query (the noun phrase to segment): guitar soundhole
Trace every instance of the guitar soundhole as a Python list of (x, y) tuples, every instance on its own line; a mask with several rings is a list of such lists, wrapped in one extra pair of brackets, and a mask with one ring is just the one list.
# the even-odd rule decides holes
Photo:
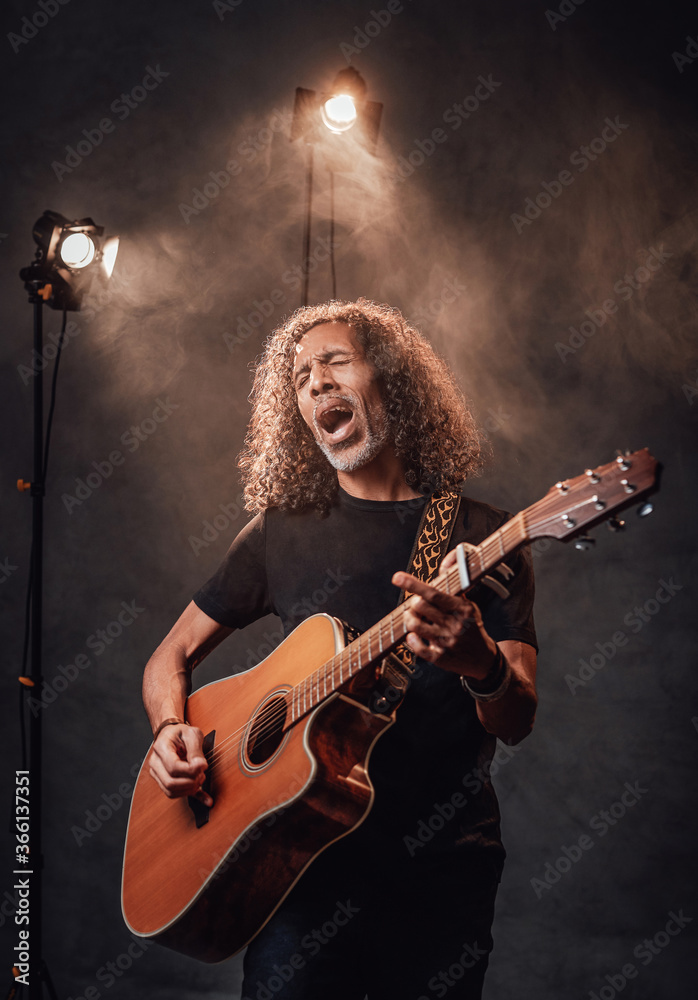
[(266, 704), (260, 711), (252, 723), (247, 745), (247, 755), (252, 764), (258, 766), (263, 764), (272, 757), (279, 747), (284, 736), (283, 728), (286, 718), (287, 707), (284, 697), (276, 697)]

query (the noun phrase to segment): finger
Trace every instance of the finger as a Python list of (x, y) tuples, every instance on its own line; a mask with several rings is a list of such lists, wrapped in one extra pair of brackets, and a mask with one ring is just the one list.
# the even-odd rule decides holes
[(208, 764), (203, 753), (203, 735), (200, 729), (193, 727), (172, 725), (165, 728), (158, 737), (153, 748), (157, 756), (162, 762), (167, 772), (174, 776), (188, 776), (193, 777), (207, 769)]
[(459, 606), (461, 602), (460, 598), (438, 590), (434, 587), (419, 580), (410, 574), (401, 571), (394, 574), (392, 578), (393, 584), (426, 600), (430, 603), (447, 612)]
[(415, 633), (423, 638), (434, 639), (438, 642), (446, 642), (450, 647), (462, 635), (464, 630), (462, 622), (454, 616), (446, 617), (442, 620), (427, 619), (407, 612), (404, 619), (406, 631)]
[(406, 640), (408, 645), (416, 655), (430, 662), (435, 662), (444, 654), (444, 648), (434, 641), (426, 641), (416, 633), (412, 632), (407, 636)]
[(468, 617), (468, 606), (459, 601), (455, 602), (452, 607), (445, 609), (420, 596), (406, 607), (404, 612), (406, 619), (409, 615), (436, 623), (440, 623), (446, 628), (450, 629), (454, 627), (459, 628)]
[(150, 774), (167, 797), (172, 798), (179, 798), (187, 796), (195, 797), (204, 804), (210, 807), (213, 803), (212, 797), (202, 788), (206, 775), (202, 772), (194, 776), (176, 776), (171, 774), (156, 754), (152, 754), (150, 761)]
[(447, 553), (440, 566), (439, 575), (444, 575), (446, 571), (452, 568), (457, 563), (457, 554), (455, 549)]

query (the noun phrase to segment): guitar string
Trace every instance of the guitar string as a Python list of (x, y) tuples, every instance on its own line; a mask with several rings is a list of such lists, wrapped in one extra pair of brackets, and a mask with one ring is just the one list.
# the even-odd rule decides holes
[[(399, 617), (404, 616), (406, 601), (396, 609), (365, 633), (337, 653), (300, 682), (277, 697), (285, 703), (269, 715), (254, 733), (256, 739), (273, 732), (280, 720), (284, 718), (288, 711), (290, 697), (291, 715), (293, 715), (293, 705), (297, 695), (300, 703), (300, 693), (304, 687), (310, 690), (310, 696), (305, 699), (311, 704), (292, 721), (293, 725), (324, 700), (324, 696), (319, 701), (315, 701), (312, 693), (313, 685), (319, 691), (320, 682), (328, 676), (332, 678), (330, 686), (333, 693), (336, 688), (347, 682), (378, 657), (367, 658), (363, 663), (368, 651), (360, 649), (362, 645), (368, 646), (366, 639), (368, 632), (382, 634), (389, 626), (391, 635), (395, 633), (395, 622), (389, 621), (395, 616)], [(231, 748), (227, 745), (238, 736), (245, 733), (252, 720), (248, 719), (245, 724), (216, 745), (210, 757), (210, 765), (219, 762), (222, 757), (227, 755), (230, 749), (237, 750), (244, 740), (244, 736)], [(357, 660), (358, 668), (337, 684), (335, 674), (341, 660), (348, 660), (348, 666), (351, 672), (354, 653), (349, 651), (352, 646), (358, 654)], [(378, 655), (382, 657), (401, 641), (401, 637), (394, 642), (386, 642)]]
[[(501, 551), (501, 542), (512, 533), (517, 537), (527, 534), (527, 522), (532, 513), (540, 514), (553, 508), (564, 508), (564, 512), (574, 512), (592, 501), (591, 497), (584, 498), (576, 503), (560, 503), (560, 499), (570, 500), (570, 495), (558, 492), (547, 495), (535, 504), (516, 515), (469, 553), (468, 562), (479, 560), (482, 574), (486, 572), (485, 562), (490, 569), (511, 553), (513, 548), (503, 555)], [(329, 673), (334, 683), (336, 667), (353, 644), (350, 644), (278, 698), (284, 703), (268, 715), (254, 734), (257, 740), (264, 738), (276, 729), (279, 722), (288, 712), (290, 696), (291, 716), (296, 695), (300, 702), (300, 693), (305, 687), (306, 701), (308, 688), (310, 689), (310, 706), (291, 722), (296, 723), (325, 699), (315, 702), (312, 693), (313, 685), (318, 691), (321, 680), (326, 680)], [(231, 750), (236, 751), (244, 740), (244, 734), (251, 720), (224, 739), (214, 748), (209, 761), (211, 767), (220, 762)], [(370, 634), (376, 633), (380, 645), (382, 632), (390, 623), (395, 613), (404, 616), (406, 602), (355, 640), (358, 656), (359, 670), (365, 668), (375, 657), (362, 664), (361, 642), (370, 646)], [(438, 589), (449, 594), (453, 586), (460, 583), (457, 567), (453, 567), (442, 579), (443, 583)], [(381, 657), (389, 651), (390, 645), (380, 651)], [(351, 652), (349, 656), (350, 679), (355, 675), (351, 673)], [(608, 517), (614, 508), (604, 511), (604, 517)], [(232, 746), (228, 745), (238, 736), (242, 737)], [(579, 485), (588, 485), (588, 480), (580, 480)], [(524, 537), (518, 544), (531, 540)], [(524, 528), (523, 533), (519, 524), (522, 520)], [(617, 469), (614, 464), (609, 469)], [(637, 490), (635, 496), (642, 491)], [(541, 519), (549, 520), (549, 516)], [(597, 470), (596, 475), (603, 471)]]

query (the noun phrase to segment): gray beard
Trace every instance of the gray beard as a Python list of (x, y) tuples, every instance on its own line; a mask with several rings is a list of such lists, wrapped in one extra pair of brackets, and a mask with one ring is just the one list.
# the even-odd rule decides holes
[[(316, 443), (329, 462), (336, 471), (353, 472), (369, 463), (379, 454), (389, 439), (390, 435), (386, 419), (381, 420), (381, 427), (377, 430), (372, 427), (368, 414), (363, 409), (363, 415), (366, 428), (365, 440), (359, 449), (351, 456), (343, 454), (354, 446), (351, 441), (343, 441), (333, 446), (326, 445), (316, 424)], [(341, 398), (351, 403), (355, 412), (358, 412), (357, 401), (351, 397), (337, 394), (336, 398)]]

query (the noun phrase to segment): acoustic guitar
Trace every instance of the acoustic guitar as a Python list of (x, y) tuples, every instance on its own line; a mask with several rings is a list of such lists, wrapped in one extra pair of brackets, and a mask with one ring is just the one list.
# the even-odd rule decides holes
[[(375, 798), (368, 767), (372, 746), (391, 724), (409, 683), (410, 661), (398, 654), (406, 635), (404, 612), (415, 598), (410, 597), (361, 636), (355, 637), (343, 622), (321, 613), (304, 620), (262, 663), (242, 673), (206, 685), (188, 697), (186, 719), (205, 733), (204, 751), (209, 764), (205, 786), (215, 801), (210, 810), (193, 798), (167, 799), (148, 772), (152, 746), (142, 765), (133, 794), (123, 863), (122, 910), (130, 931), (205, 962), (218, 962), (243, 949), (266, 923), (314, 859), (333, 842), (353, 831), (366, 817)], [(614, 515), (658, 488), (658, 464), (645, 448), (569, 480), (559, 482), (540, 500), (515, 516), (477, 546), (458, 545), (456, 566), (432, 583), (449, 594), (461, 594), (489, 575), (510, 553), (538, 538), (576, 539), (579, 547), (589, 546), (584, 530), (611, 517), (611, 527), (621, 527)], [(638, 513), (648, 513), (652, 506), (645, 501)]]

